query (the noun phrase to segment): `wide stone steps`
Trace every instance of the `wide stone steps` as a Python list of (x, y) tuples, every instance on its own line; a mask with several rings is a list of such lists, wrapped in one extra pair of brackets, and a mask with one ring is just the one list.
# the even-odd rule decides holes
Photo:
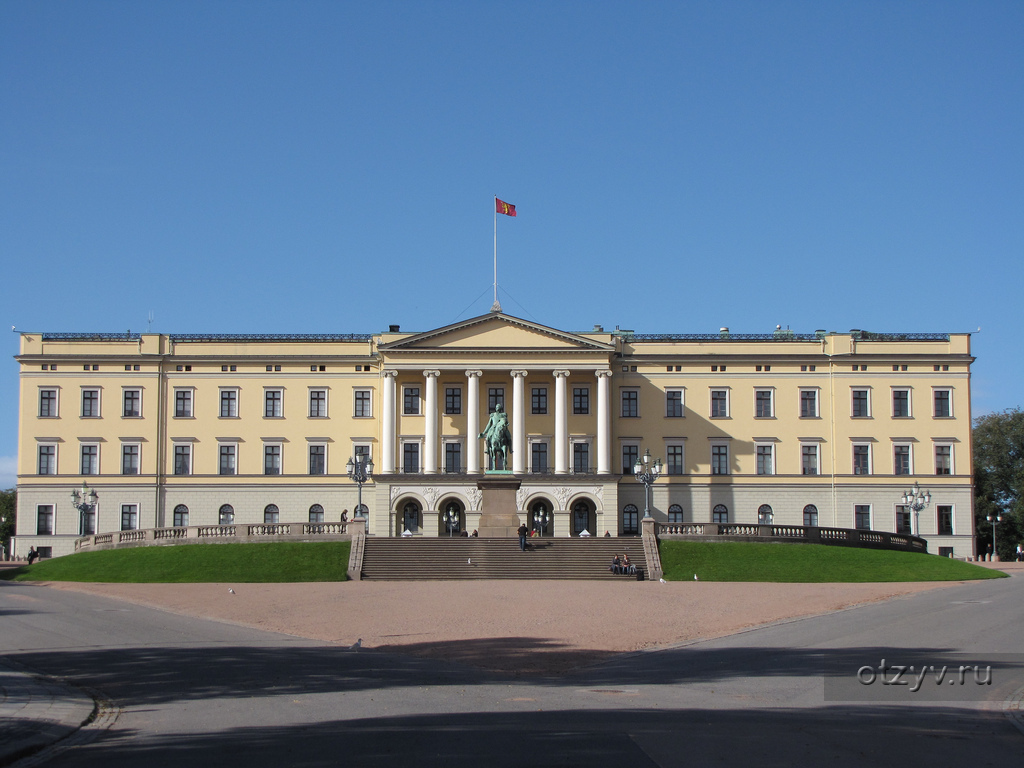
[(565, 580), (628, 579), (633, 577), (609, 572), (608, 568), (614, 555), (627, 553), (633, 565), (646, 574), (647, 568), (641, 538), (531, 538), (526, 552), (520, 551), (517, 538), (388, 538), (366, 537), (361, 574), (363, 579), (380, 580), (560, 579)]

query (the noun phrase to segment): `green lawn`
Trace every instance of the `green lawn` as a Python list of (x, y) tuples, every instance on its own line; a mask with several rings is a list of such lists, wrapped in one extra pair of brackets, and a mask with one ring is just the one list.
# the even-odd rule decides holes
[(82, 553), (40, 561), (32, 565), (0, 572), (0, 578), (19, 581), (65, 581), (126, 583), (249, 582), (296, 582), (345, 581), (351, 542), (215, 544), (125, 548)]
[(969, 580), (1006, 577), (1003, 572), (982, 567), (974, 564), (928, 554), (805, 544), (728, 542), (698, 542), (662, 540), (659, 548), (665, 580), (693, 580), (695, 574), (703, 581), (760, 582), (899, 582)]

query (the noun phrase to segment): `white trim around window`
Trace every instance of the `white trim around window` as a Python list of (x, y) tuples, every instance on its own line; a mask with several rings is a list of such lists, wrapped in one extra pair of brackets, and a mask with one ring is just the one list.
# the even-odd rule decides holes
[[(551, 443), (552, 438), (549, 436), (527, 436), (527, 455), (529, 472), (534, 473), (545, 473), (553, 470), (552, 460)], [(534, 464), (534, 445), (544, 445), (545, 467), (536, 467)]]
[[(730, 387), (711, 387), (709, 390), (709, 417), (713, 419), (720, 418), (731, 418), (731, 398)], [(715, 413), (716, 402), (721, 404), (724, 409), (724, 413)], [(716, 393), (722, 393), (722, 397), (716, 401)]]
[[(685, 418), (685, 412), (686, 403), (685, 392), (685, 387), (672, 386), (665, 388), (665, 397), (666, 409), (665, 414), (666, 418)], [(673, 400), (674, 394), (679, 396)]]
[(776, 440), (772, 439), (755, 439), (755, 465), (754, 470), (756, 474), (765, 476), (777, 474), (777, 461)]
[[(954, 441), (949, 439), (937, 439), (933, 438), (933, 457), (934, 465), (933, 470), (936, 475), (956, 475), (955, 462), (955, 452)], [(940, 449), (948, 449), (948, 472), (940, 472)]]
[(685, 437), (679, 438), (665, 438), (665, 457), (663, 465), (664, 474), (673, 476), (686, 474), (686, 463)]
[[(874, 474), (872, 441), (861, 439), (853, 439), (851, 445), (851, 466), (852, 474), (857, 475), (870, 475)], [(866, 456), (866, 466), (858, 466), (858, 458), (861, 456)]]
[(372, 388), (364, 387), (355, 387), (353, 390), (353, 418), (360, 419), (368, 419), (373, 417), (373, 392)]
[[(914, 441), (905, 439), (893, 439), (891, 449), (892, 475), (915, 475)], [(907, 462), (907, 473), (897, 473), (897, 449), (906, 448)]]
[[(60, 387), (50, 386), (40, 387), (38, 391), (37, 406), (37, 418), (59, 418), (60, 412)], [(45, 410), (43, 392), (52, 393), (52, 397), (45, 398), (46, 406)]]
[[(125, 475), (137, 475), (141, 474), (141, 462), (142, 458), (141, 451), (141, 440), (137, 439), (129, 439), (121, 438), (121, 459), (120, 474)], [(127, 468), (134, 471), (125, 471)], [(125, 461), (129, 459), (132, 459), (127, 463)]]
[[(306, 470), (309, 475), (323, 476), (329, 474), (329, 467), (328, 463), (329, 455), (328, 439), (322, 438), (307, 438), (307, 465)], [(322, 457), (322, 471), (314, 472), (314, 456)]]
[[(798, 403), (800, 418), (809, 419), (821, 418), (821, 404), (820, 387), (799, 387), (799, 394), (800, 401)], [(804, 406), (805, 402), (812, 402), (814, 413), (805, 415), (804, 410)], [(814, 396), (811, 398), (805, 398), (805, 394)]]
[[(80, 414), (81, 418), (102, 418), (102, 388), (92, 385), (90, 386), (80, 386), (80, 393), (81, 407)], [(86, 414), (86, 393), (95, 393), (95, 400), (94, 404), (90, 402), (90, 413)]]
[[(768, 387), (760, 386), (754, 388), (753, 400), (753, 411), (755, 419), (774, 419), (776, 414), (775, 405), (775, 387)], [(759, 407), (767, 403), (767, 413), (759, 412)], [(767, 394), (767, 398), (761, 397)]]
[[(58, 438), (36, 438), (37, 444), (36, 454), (37, 464), (36, 474), (43, 475), (58, 475), (58, 468), (59, 446), (61, 440)], [(44, 456), (46, 461), (44, 466)]]
[[(137, 386), (122, 386), (122, 400), (121, 417), (128, 419), (141, 419), (143, 416), (143, 387)], [(129, 407), (130, 400), (135, 399), (135, 405), (136, 413), (126, 413)], [(134, 398), (129, 398), (129, 393), (134, 393), (138, 396)]]
[(324, 386), (308, 386), (307, 398), (308, 404), (307, 417), (313, 419), (325, 419), (329, 417), (329, 388)]
[[(95, 439), (87, 439), (79, 438), (79, 470), (78, 474), (85, 475), (100, 475), (101, 449), (100, 442)], [(86, 457), (90, 457), (89, 466), (86, 466)]]
[[(172, 417), (177, 419), (194, 418), (195, 398), (195, 387), (188, 386), (182, 387), (174, 386), (173, 390), (171, 403)], [(188, 395), (179, 399), (179, 393), (184, 396)], [(179, 410), (179, 404), (185, 406)]]
[(218, 404), (218, 417), (225, 419), (235, 419), (239, 418), (240, 408), (240, 388), (236, 386), (223, 386), (219, 387)]
[[(947, 386), (932, 386), (932, 416), (936, 419), (951, 419), (955, 418), (953, 387)], [(941, 400), (939, 394), (945, 393), (945, 407), (948, 412), (942, 415), (937, 414)]]
[[(912, 387), (906, 386), (891, 386), (890, 395), (891, 417), (895, 419), (908, 419), (914, 417), (913, 400), (913, 392)], [(906, 392), (906, 415), (897, 415), (896, 410), (897, 394)]]
[(284, 419), (284, 388), (279, 386), (272, 387), (264, 386), (264, 393), (263, 417), (267, 419)]

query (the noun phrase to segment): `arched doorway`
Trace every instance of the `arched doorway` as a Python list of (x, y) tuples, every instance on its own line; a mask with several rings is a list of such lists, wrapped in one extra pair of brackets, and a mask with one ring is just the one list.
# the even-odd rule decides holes
[(419, 533), (420, 526), (421, 506), (415, 501), (410, 501), (403, 504), (401, 517), (402, 523), (402, 528), (399, 534), (403, 534), (407, 531), (412, 534)]
[(325, 522), (325, 512), (323, 506), (319, 504), (312, 504), (309, 509), (309, 523), (321, 523)]
[(453, 499), (446, 502), (442, 505), (442, 509), (439, 513), (439, 535), (452, 537), (461, 535), (465, 525), (463, 505), (458, 501)]
[(593, 504), (586, 500), (579, 500), (572, 505), (571, 514), (572, 536), (578, 536), (585, 531), (593, 535), (595, 525)]
[(554, 518), (552, 506), (547, 500), (540, 500), (535, 502), (530, 506), (528, 519), (531, 530), (535, 532), (537, 536), (552, 536), (554, 528)]
[(234, 522), (234, 512), (233, 507), (229, 504), (223, 504), (219, 510), (219, 525), (232, 525)]

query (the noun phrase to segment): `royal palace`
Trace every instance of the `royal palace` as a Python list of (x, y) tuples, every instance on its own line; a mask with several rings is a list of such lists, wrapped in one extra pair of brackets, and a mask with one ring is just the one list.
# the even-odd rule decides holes
[[(368, 537), (460, 535), (481, 528), (481, 480), (494, 474), (479, 436), (499, 404), (507, 415), (511, 452), (500, 476), (515, 480), (514, 505), (520, 521), (548, 537), (637, 535), (646, 509), (661, 526), (690, 523), (751, 523), (872, 530), (915, 535), (928, 541), (928, 552), (963, 557), (973, 555), (970, 335), (776, 330), (766, 334), (648, 334), (625, 330), (568, 332), (496, 312), (424, 332), (281, 335), (21, 333), (20, 340), (20, 411), (17, 526), (13, 554), (22, 557), (31, 545), (50, 557), (73, 552), (78, 536), (124, 530), (287, 522), (326, 522), (365, 517)], [(648, 498), (633, 469), (647, 452), (662, 463)], [(902, 496), (916, 483), (930, 495), (923, 510), (907, 506)], [(95, 496), (92, 506), (73, 505), (71, 493), (85, 484)], [(356, 483), (351, 470), (370, 459), (373, 469), (364, 483)]]

